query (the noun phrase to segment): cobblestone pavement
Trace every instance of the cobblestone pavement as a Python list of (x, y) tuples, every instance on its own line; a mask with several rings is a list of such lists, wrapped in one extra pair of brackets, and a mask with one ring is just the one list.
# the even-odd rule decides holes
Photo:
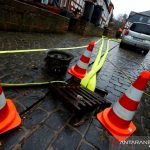
[[(59, 98), (55, 99), (53, 98), (52, 93), (47, 87), (40, 87), (12, 88), (4, 88), (5, 95), (13, 100), (16, 106), (18, 111), (21, 115), (23, 122), (21, 126), (0, 136), (0, 149), (5, 150), (15, 149), (32, 150), (106, 150), (112, 147), (112, 139), (114, 140), (101, 124), (97, 120), (95, 116), (94, 116), (86, 121), (80, 126), (76, 127), (72, 124), (74, 117), (63, 105)], [(120, 49), (118, 45), (115, 49), (111, 50), (108, 56), (109, 60), (113, 62), (120, 70), (115, 67), (107, 60), (97, 77), (97, 86), (108, 91), (108, 95), (104, 98), (113, 103), (117, 100), (126, 89), (130, 86), (130, 82), (123, 72), (124, 71), (133, 81), (144, 68), (138, 64), (143, 63), (150, 71), (150, 53), (144, 56), (139, 53), (128, 50)], [(50, 75), (45, 70), (45, 64), (44, 59), (46, 56), (46, 52), (32, 52), (34, 53), (6, 54), (0, 54), (0, 81), (4, 83), (13, 83), (36, 82), (49, 81), (59, 79), (65, 79), (71, 77), (67, 75), (63, 77)], [(90, 37), (83, 38), (81, 36), (69, 33), (63, 35), (30, 33), (0, 32), (0, 49), (3, 50), (42, 48), (62, 47), (66, 47), (84, 45), (88, 44), (89, 41), (94, 40), (98, 40), (98, 38)], [(133, 121), (137, 128), (137, 129), (133, 136), (150, 136), (150, 97), (143, 95), (140, 105)], [(75, 57), (70, 66), (77, 61), (85, 49), (80, 49), (76, 50), (69, 50)], [(96, 44), (92, 57), (91, 62), (93, 61), (99, 46)], [(110, 49), (117, 44), (116, 42), (110, 42)], [(146, 88), (146, 92), (150, 93), (150, 88)], [(142, 149), (147, 148), (143, 146)], [(123, 150), (123, 147), (119, 148)], [(132, 149), (136, 149), (133, 146)]]

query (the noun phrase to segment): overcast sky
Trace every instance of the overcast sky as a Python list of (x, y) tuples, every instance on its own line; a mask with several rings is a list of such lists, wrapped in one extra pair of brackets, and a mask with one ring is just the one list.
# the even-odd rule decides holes
[(150, 10), (150, 0), (111, 0), (114, 5), (114, 15), (116, 18), (118, 14), (125, 14), (123, 13), (129, 14), (131, 10), (132, 11), (139, 12)]

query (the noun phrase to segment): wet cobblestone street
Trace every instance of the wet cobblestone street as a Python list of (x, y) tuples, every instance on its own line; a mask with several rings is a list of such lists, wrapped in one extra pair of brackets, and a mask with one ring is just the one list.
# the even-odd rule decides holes
[[(73, 126), (72, 122), (74, 115), (65, 108), (59, 98), (55, 99), (53, 98), (52, 93), (47, 86), (37, 86), (35, 87), (25, 87), (19, 88), (15, 87), (11, 88), (3, 88), (6, 97), (8, 97), (12, 99), (16, 106), (18, 111), (21, 115), (23, 122), (21, 126), (2, 135), (0, 135), (0, 149), (5, 150), (61, 150), (105, 150), (110, 149), (112, 143), (110, 139), (113, 139), (107, 131), (99, 122), (96, 118), (96, 115), (91, 117), (80, 126)], [(118, 42), (110, 41), (110, 49), (115, 46), (117, 46), (109, 52), (108, 57), (103, 67), (97, 76), (97, 87), (106, 90), (109, 94), (104, 98), (112, 103), (116, 102), (119, 98), (131, 84), (131, 81), (127, 78), (129, 77), (133, 82), (144, 68), (141, 63), (150, 71), (150, 52), (145, 56), (137, 52), (119, 48)], [(32, 52), (30, 53), (6, 54), (0, 54), (0, 82), (5, 83), (21, 83), (40, 82), (56, 80), (66, 80), (72, 76), (67, 74), (64, 76), (55, 76), (45, 71), (45, 63), (44, 59), (46, 56), (46, 52)], [(87, 45), (92, 40), (98, 41), (99, 37), (84, 37), (70, 33), (60, 35), (58, 34), (23, 33), (9, 32), (4, 32), (0, 31), (0, 50), (5, 50), (38, 49), (42, 48), (47, 49), (58, 47), (70, 47)], [(150, 136), (150, 97), (145, 94), (144, 93), (133, 121), (137, 128), (137, 129), (133, 136)], [(66, 51), (73, 54), (74, 58), (69, 66), (73, 66), (80, 57), (86, 48), (71, 50)], [(95, 47), (92, 55), (91, 62), (93, 62), (99, 48), (99, 42)], [(150, 87), (147, 87), (146, 92), (150, 94)], [(149, 148), (143, 146), (143, 149)], [(132, 147), (131, 149), (136, 149)]]

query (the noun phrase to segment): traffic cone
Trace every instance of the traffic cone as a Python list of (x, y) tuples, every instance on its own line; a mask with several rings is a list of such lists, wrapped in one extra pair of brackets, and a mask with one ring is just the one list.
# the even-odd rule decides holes
[(69, 72), (69, 73), (78, 78), (81, 79), (86, 75), (89, 62), (90, 62), (90, 58), (94, 47), (95, 42), (93, 40), (91, 43), (90, 41), (89, 47), (88, 45), (87, 49), (81, 57), (79, 61), (78, 61), (76, 65), (75, 65), (67, 71)]
[(1, 134), (14, 128), (20, 125), (21, 123), (21, 119), (14, 105), (10, 99), (6, 99), (1, 86), (0, 87), (0, 134)]
[(131, 86), (113, 106), (105, 109), (104, 111), (97, 114), (97, 117), (98, 119), (106, 128), (118, 141), (123, 141), (127, 139), (136, 129), (136, 128), (132, 121), (143, 93), (146, 87), (148, 80), (150, 77), (150, 72), (146, 71), (143, 71), (140, 75), (135, 82), (133, 82)]

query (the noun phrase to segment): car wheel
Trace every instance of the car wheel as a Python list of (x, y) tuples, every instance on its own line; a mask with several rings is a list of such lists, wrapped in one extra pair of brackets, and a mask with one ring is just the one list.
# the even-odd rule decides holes
[(121, 49), (122, 48), (126, 45), (125, 44), (121, 42), (120, 45)]
[(143, 55), (145, 55), (150, 51), (148, 50), (143, 50), (141, 51)]

